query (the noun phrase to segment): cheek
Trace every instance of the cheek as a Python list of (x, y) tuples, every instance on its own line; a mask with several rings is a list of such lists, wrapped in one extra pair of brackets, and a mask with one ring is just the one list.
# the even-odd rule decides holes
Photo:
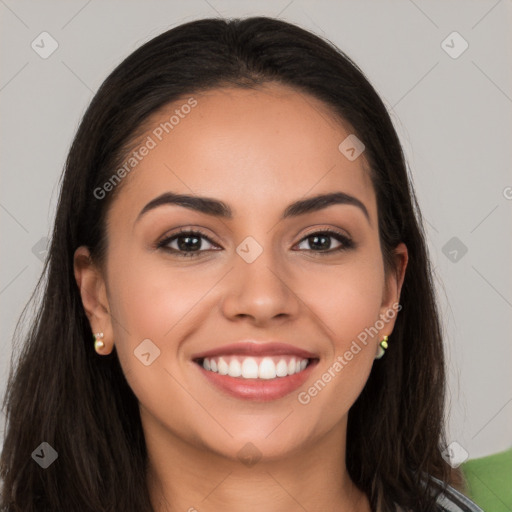
[(384, 274), (382, 262), (379, 258), (361, 256), (354, 259), (350, 264), (327, 267), (308, 272), (302, 284), (303, 292), (299, 294), (322, 322), (327, 336), (331, 339), (336, 352), (344, 351), (359, 334), (375, 324), (378, 319), (383, 298), (384, 282)]
[(383, 297), (384, 281), (384, 271), (382, 261), (377, 255), (370, 254), (366, 257), (363, 253), (345, 265), (319, 269), (308, 273), (308, 280), (303, 283), (303, 296), (308, 298), (307, 303), (324, 328), (324, 333), (331, 343), (325, 347), (324, 357), (318, 370), (318, 379), (307, 388), (301, 390), (302, 394), (298, 396), (299, 403), (306, 406), (311, 414), (314, 408), (322, 415), (327, 422), (333, 424), (350, 409), (362, 390), (369, 376), (374, 361), (378, 335), (374, 327), (378, 320)]
[[(183, 329), (190, 333), (190, 323), (196, 311), (194, 308), (212, 285), (214, 280), (209, 284), (207, 275), (201, 276), (189, 269), (171, 269), (159, 258), (141, 253), (131, 254), (120, 251), (113, 251), (111, 261), (116, 261), (116, 254), (123, 254), (122, 265), (112, 266), (109, 272), (109, 301), (113, 322), (115, 347), (125, 376), (132, 390), (141, 404), (153, 411), (161, 411), (162, 405), (169, 402), (171, 395), (173, 405), (183, 402), (181, 406), (174, 408), (179, 411), (184, 409), (189, 398), (174, 378), (175, 373), (177, 352)], [(178, 416), (171, 420), (175, 423), (181, 421)], [(173, 409), (169, 408), (169, 415), (173, 416)], [(149, 356), (144, 362), (144, 356), (148, 352)]]
[[(155, 265), (148, 256), (140, 253), (132, 253), (128, 250), (121, 250), (121, 243), (117, 251), (113, 250), (109, 257), (111, 262), (108, 281), (109, 289), (109, 302), (111, 313), (115, 346), (123, 370), (135, 390), (138, 386), (135, 382), (143, 376), (147, 386), (149, 380), (154, 378), (154, 369), (160, 365), (170, 352), (164, 342), (170, 336), (165, 336), (184, 315), (188, 301), (185, 297), (189, 291), (181, 287), (179, 282), (170, 282), (161, 268)], [(115, 264), (116, 261), (123, 261), (120, 265)], [(150, 356), (142, 356), (149, 352)], [(150, 361), (151, 365), (144, 365)]]
[(322, 431), (327, 427), (334, 425), (349, 411), (364, 387), (369, 376), (375, 359), (377, 338), (376, 332), (372, 330), (378, 320), (382, 297), (381, 276), (377, 270), (364, 275), (347, 268), (346, 271), (340, 272), (339, 280), (319, 280), (323, 293), (315, 292), (312, 298), (316, 303), (315, 311), (326, 328), (325, 333), (330, 342), (318, 369), (316, 380), (308, 383), (308, 387), (301, 389), (296, 399), (311, 417), (320, 418), (318, 428)]
[(156, 257), (142, 254), (131, 259), (125, 258), (126, 264), (112, 272), (109, 279), (113, 300), (112, 311), (124, 325), (125, 329), (120, 332), (121, 339), (125, 341), (128, 330), (130, 338), (153, 338), (163, 344), (174, 328), (193, 308), (201, 299), (208, 287), (208, 278), (190, 268), (172, 269)]
[(299, 402), (311, 412), (314, 407), (322, 414), (326, 422), (334, 424), (338, 419), (341, 412), (346, 413), (354, 403), (365, 385), (375, 360), (376, 346), (378, 336), (374, 326), (378, 320), (383, 297), (384, 283), (384, 269), (380, 253), (374, 251), (359, 255), (343, 265), (330, 268), (328, 272), (324, 269), (318, 269), (313, 277), (316, 286), (309, 285), (308, 297), (312, 300), (309, 304), (326, 328), (325, 332), (330, 340), (329, 350), (318, 372), (318, 379), (299, 395)]

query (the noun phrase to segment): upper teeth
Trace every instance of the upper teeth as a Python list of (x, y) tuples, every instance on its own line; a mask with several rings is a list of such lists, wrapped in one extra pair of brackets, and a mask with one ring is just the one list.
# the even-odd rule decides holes
[(308, 364), (308, 360), (296, 357), (285, 356), (269, 357), (257, 358), (259, 357), (225, 356), (220, 357), (204, 358), (203, 363), (203, 367), (208, 370), (224, 375), (228, 375), (232, 377), (240, 377), (246, 379), (252, 379), (256, 378), (265, 379), (272, 379), (278, 377), (285, 377), (304, 370)]

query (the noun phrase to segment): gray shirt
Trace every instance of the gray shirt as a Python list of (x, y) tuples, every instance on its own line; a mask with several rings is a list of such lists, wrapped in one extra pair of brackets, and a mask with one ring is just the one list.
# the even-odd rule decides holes
[[(437, 510), (431, 512), (484, 512), (481, 508), (468, 498), (451, 486), (447, 486), (446, 490), (440, 493), (436, 500), (437, 506)], [(397, 506), (397, 512), (415, 512), (411, 510), (406, 510), (401, 507)], [(441, 486), (442, 486), (442, 482), (434, 477), (429, 477), (433, 480)]]

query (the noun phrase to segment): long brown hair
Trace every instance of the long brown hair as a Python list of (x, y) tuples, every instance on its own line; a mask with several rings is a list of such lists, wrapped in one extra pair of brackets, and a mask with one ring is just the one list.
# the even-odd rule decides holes
[[(222, 86), (254, 87), (267, 82), (284, 83), (321, 100), (365, 143), (365, 156), (377, 197), (380, 239), (387, 271), (393, 271), (392, 250), (402, 241), (408, 246), (409, 262), (401, 296), (401, 308), (386, 356), (375, 365), (361, 394), (349, 412), (346, 465), (353, 480), (369, 497), (373, 510), (394, 511), (394, 503), (420, 511), (432, 510), (436, 492), (428, 474), (450, 483), (450, 469), (439, 452), (445, 446), (444, 427), (445, 375), (442, 334), (421, 218), (397, 134), (385, 106), (360, 69), (345, 54), (329, 42), (294, 25), (264, 16), (244, 19), (203, 19), (180, 25), (152, 39), (127, 57), (104, 81), (84, 115), (69, 152), (65, 167), (50, 249), (37, 290), (43, 291), (16, 363), (12, 366), (4, 403), (7, 421), (0, 470), (4, 481), (1, 503), (6, 511), (152, 511), (146, 481), (147, 455), (137, 400), (126, 381), (115, 352), (99, 359), (94, 352), (91, 331), (73, 273), (74, 249), (86, 244), (97, 261), (103, 260), (106, 249), (105, 214), (121, 185), (101, 201), (94, 194), (119, 166), (150, 115), (168, 103), (186, 95)], [(44, 470), (30, 456), (43, 441), (49, 443), (58, 453), (57, 461)]]

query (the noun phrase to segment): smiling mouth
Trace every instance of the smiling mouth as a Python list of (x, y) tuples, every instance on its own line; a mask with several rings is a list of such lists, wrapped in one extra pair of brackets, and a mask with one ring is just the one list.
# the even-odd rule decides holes
[(224, 355), (226, 356), (206, 357), (197, 359), (194, 361), (205, 370), (221, 375), (243, 379), (250, 379), (267, 380), (278, 379), (291, 376), (302, 372), (317, 360), (299, 357), (294, 355), (262, 356)]

